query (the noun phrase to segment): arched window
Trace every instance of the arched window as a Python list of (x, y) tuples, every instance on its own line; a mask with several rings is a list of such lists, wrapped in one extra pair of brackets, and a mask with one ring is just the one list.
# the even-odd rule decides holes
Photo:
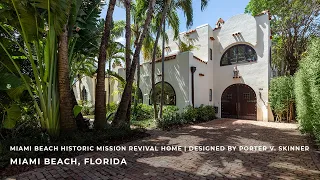
[(241, 45), (237, 45), (233, 46), (227, 50), (225, 52), (222, 57), (220, 62), (220, 66), (223, 66), (235, 64), (249, 62), (253, 62), (257, 61), (257, 55), (255, 51), (251, 46), (243, 44), (239, 44)]
[[(174, 89), (169, 83), (165, 82), (164, 83), (164, 105), (176, 105), (176, 95)], [(161, 82), (159, 82), (155, 85), (156, 103), (159, 104), (160, 104), (161, 100)], [(150, 105), (153, 104), (152, 99), (152, 89), (150, 93), (149, 103)]]
[(86, 101), (88, 100), (88, 97), (87, 92), (85, 87), (83, 85), (82, 94), (83, 100)]
[[(143, 95), (141, 90), (139, 87), (138, 92), (138, 103), (143, 103)], [(134, 102), (135, 98), (135, 91), (134, 94), (132, 97), (132, 102)]]

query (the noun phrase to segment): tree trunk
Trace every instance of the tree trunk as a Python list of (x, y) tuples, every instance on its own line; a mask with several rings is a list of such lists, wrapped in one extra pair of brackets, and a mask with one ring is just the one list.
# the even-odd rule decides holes
[(83, 98), (84, 100), (83, 95), (81, 90), (81, 86), (82, 82), (80, 74), (77, 75), (79, 87), (79, 95), (80, 105), (84, 104), (83, 103)]
[(125, 51), (126, 70), (126, 80), (129, 76), (131, 63), (130, 50), (131, 52), (131, 19), (130, 15), (131, 5), (131, 0), (125, 0), (126, 18), (125, 35), (126, 40)]
[[(110, 74), (106, 77), (108, 77), (108, 95), (107, 108), (108, 106), (107, 110), (110, 110), (110, 105), (111, 91), (111, 84), (110, 80), (111, 82), (111, 78)], [(111, 63), (112, 63), (110, 58), (109, 63), (109, 69), (108, 67), (109, 71), (110, 73), (111, 71)]]
[[(157, 119), (158, 117), (156, 101), (155, 86), (155, 64), (156, 54), (158, 43), (160, 36), (162, 24), (164, 23), (164, 21), (166, 14), (168, 8), (167, 7), (165, 3), (163, 9), (164, 10), (162, 14), (160, 24), (160, 28), (158, 28), (158, 29), (154, 45), (153, 49), (152, 66), (152, 79), (151, 77), (152, 83), (152, 99), (154, 107), (154, 118)], [(162, 77), (163, 79), (163, 76)]]
[(140, 84), (140, 56), (137, 58), (139, 59), (138, 62), (139, 62), (137, 66), (137, 80), (136, 85), (137, 83), (137, 88), (135, 93), (134, 106), (133, 113), (135, 118), (137, 113), (136, 110), (137, 112), (137, 107), (139, 99), (139, 92), (140, 88), (139, 90)]
[(73, 106), (72, 95), (70, 89), (69, 69), (68, 56), (68, 31), (65, 24), (62, 32), (59, 37), (58, 62), (58, 85), (59, 89), (60, 111), (60, 127), (62, 132), (69, 132), (77, 129), (76, 124), (76, 123), (73, 112)]
[(154, 10), (155, 0), (151, 0), (150, 2), (149, 0), (148, 10), (144, 26), (143, 27), (143, 31), (141, 35), (138, 43), (136, 47), (135, 52), (133, 56), (133, 59), (128, 79), (124, 89), (120, 103), (114, 118), (112, 125), (116, 127), (129, 127), (129, 124), (126, 123), (126, 117), (128, 109), (128, 106), (130, 102), (132, 94), (132, 89), (134, 78), (136, 67), (138, 63), (139, 59), (139, 55), (141, 50), (142, 45), (150, 24)]
[(103, 35), (101, 41), (98, 60), (97, 79), (96, 89), (95, 104), (95, 116), (94, 127), (97, 129), (103, 129), (106, 125), (106, 103), (105, 82), (105, 76), (106, 54), (106, 49), (108, 45), (108, 42), (110, 38), (110, 34), (112, 18), (115, 6), (116, 0), (110, 0), (109, 3), (108, 9), (105, 22)]
[[(165, 56), (164, 52), (165, 48), (165, 35), (164, 37), (165, 29), (165, 21), (164, 19), (163, 26), (163, 35), (162, 50), (162, 74), (161, 89), (161, 96), (160, 111), (160, 118), (164, 117), (163, 116), (163, 112), (164, 98), (164, 77), (165, 79), (164, 70), (164, 62)], [(163, 12), (165, 15), (166, 11), (166, 10)], [(166, 9), (168, 8), (164, 8)]]
[[(126, 25), (125, 29), (126, 47), (125, 53), (126, 63), (126, 82), (129, 77), (131, 65), (131, 59), (130, 55), (131, 49), (131, 12), (130, 14), (131, 6), (131, 0), (127, 0), (125, 1), (126, 17)], [(127, 110), (126, 117), (126, 121), (128, 125), (130, 123), (131, 115), (131, 98), (130, 98)]]

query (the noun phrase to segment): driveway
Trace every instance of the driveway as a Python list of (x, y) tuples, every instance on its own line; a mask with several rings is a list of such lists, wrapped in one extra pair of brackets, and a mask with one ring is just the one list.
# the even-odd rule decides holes
[(147, 138), (125, 144), (125, 146), (135, 145), (144, 146), (217, 146), (233, 146), (246, 148), (253, 147), (257, 148), (250, 151), (241, 150), (231, 151), (168, 151), (146, 152), (100, 152), (90, 153), (77, 157), (80, 159), (90, 157), (95, 158), (114, 157), (125, 158), (127, 162), (127, 166), (123, 165), (119, 166), (104, 165), (58, 166), (48, 166), (24, 173), (11, 178), (24, 179), (217, 179), (235, 178), (240, 179), (319, 179), (320, 173), (316, 166), (316, 160), (311, 147), (310, 151), (273, 151), (260, 149), (261, 147), (298, 146), (308, 146), (305, 137), (301, 135), (297, 129), (297, 125), (293, 124), (262, 122), (242, 120), (234, 120), (220, 119), (204, 123), (169, 132), (157, 131), (151, 131), (151, 136)]

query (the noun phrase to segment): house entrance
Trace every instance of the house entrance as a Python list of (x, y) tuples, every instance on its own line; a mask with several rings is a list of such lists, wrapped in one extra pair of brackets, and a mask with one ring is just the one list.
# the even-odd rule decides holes
[(256, 97), (256, 95), (254, 91), (250, 86), (243, 84), (233, 84), (226, 88), (223, 93), (221, 99), (221, 117), (224, 118), (245, 119), (256, 120), (257, 118)]

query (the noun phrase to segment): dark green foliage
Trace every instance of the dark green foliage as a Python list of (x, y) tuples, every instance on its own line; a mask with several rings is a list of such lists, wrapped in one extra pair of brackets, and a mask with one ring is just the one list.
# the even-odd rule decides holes
[(201, 106), (196, 108), (192, 108), (192, 106), (187, 106), (182, 113), (178, 113), (176, 110), (174, 113), (164, 113), (163, 119), (158, 119), (157, 124), (160, 129), (169, 130), (173, 128), (179, 126), (177, 127), (187, 124), (201, 122), (209, 121), (215, 119), (215, 113), (214, 108), (215, 107), (206, 105), (208, 106), (201, 105)]
[(166, 115), (173, 115), (177, 113), (178, 113), (179, 109), (178, 107), (174, 106), (164, 106), (163, 109), (163, 114)]
[(153, 118), (153, 106), (144, 104), (142, 104), (141, 103), (137, 105), (136, 114), (136, 119), (134, 120), (138, 121), (142, 120), (149, 119)]
[(318, 38), (312, 40), (312, 43), (310, 44), (305, 57), (301, 60), (300, 67), (295, 77), (295, 94), (297, 103), (296, 108), (297, 106), (297, 115), (301, 130), (307, 133), (315, 135), (316, 139), (320, 142), (320, 90), (320, 39)]
[(283, 117), (283, 115), (287, 114), (287, 121), (289, 117), (289, 114), (293, 113), (292, 112), (292, 110), (293, 104), (295, 100), (294, 95), (294, 78), (291, 76), (281, 76), (283, 77), (278, 77), (271, 80), (270, 86), (269, 97), (270, 103), (272, 110), (276, 113), (278, 122), (279, 121), (281, 121)]

